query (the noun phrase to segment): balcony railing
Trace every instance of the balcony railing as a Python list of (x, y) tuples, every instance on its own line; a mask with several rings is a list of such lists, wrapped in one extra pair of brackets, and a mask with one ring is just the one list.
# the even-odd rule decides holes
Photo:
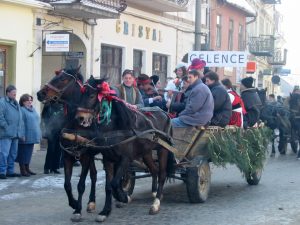
[(274, 36), (270, 35), (261, 35), (258, 37), (250, 37), (249, 40), (248, 45), (249, 43), (249, 52), (254, 55), (257, 56), (265, 56), (269, 57), (273, 56), (274, 50), (274, 43), (275, 39)]
[(272, 57), (268, 57), (267, 60), (267, 62), (271, 65), (285, 65), (286, 63), (287, 53), (287, 49), (281, 50), (283, 49), (275, 49)]
[(188, 4), (189, 0), (127, 0), (128, 6), (134, 7), (135, 8), (142, 9), (146, 8), (154, 11), (161, 12), (174, 12), (187, 11), (186, 5)]
[(263, 0), (261, 1), (265, 4), (281, 4), (281, 0)]
[(88, 19), (111, 18), (119, 18), (119, 13), (124, 11), (127, 7), (126, 0), (43, 0), (41, 1), (46, 2), (54, 6), (54, 13), (57, 14), (69, 17), (72, 17), (84, 19)]

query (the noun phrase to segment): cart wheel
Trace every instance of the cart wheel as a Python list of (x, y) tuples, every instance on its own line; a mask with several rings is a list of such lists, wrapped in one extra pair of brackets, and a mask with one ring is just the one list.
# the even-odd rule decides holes
[(255, 170), (257, 171), (251, 174), (249, 174), (246, 176), (246, 180), (249, 185), (257, 185), (260, 181), (262, 174), (262, 169), (257, 169), (259, 170)]
[(208, 197), (209, 191), (210, 190), (211, 176), (209, 164), (207, 161), (202, 161), (198, 167), (193, 167), (187, 168), (187, 172), (186, 176), (187, 176), (186, 182), (187, 192), (189, 199), (190, 203), (201, 203), (205, 202)]
[(131, 196), (133, 192), (135, 185), (135, 172), (130, 172), (128, 171), (124, 176), (122, 179), (122, 185), (123, 191), (127, 192), (129, 196)]

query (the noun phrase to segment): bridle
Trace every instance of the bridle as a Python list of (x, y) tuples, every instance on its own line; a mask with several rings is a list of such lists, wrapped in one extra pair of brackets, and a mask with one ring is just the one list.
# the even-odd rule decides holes
[(61, 97), (68, 88), (75, 83), (77, 83), (80, 87), (82, 90), (83, 86), (82, 82), (78, 79), (77, 80), (76, 76), (78, 73), (78, 72), (74, 75), (70, 74), (63, 70), (60, 72), (71, 77), (72, 79), (66, 86), (61, 89), (56, 88), (56, 87), (49, 83), (47, 83), (44, 85), (46, 88), (51, 90), (54, 91), (55, 95), (50, 98), (47, 99), (47, 101), (56, 101), (54, 102), (62, 101), (61, 98)]

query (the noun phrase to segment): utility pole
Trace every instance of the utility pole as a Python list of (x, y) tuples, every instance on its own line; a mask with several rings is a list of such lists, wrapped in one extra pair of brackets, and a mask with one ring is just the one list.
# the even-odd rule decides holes
[(200, 51), (201, 49), (201, 1), (203, 0), (195, 0), (195, 43), (194, 50), (196, 51)]

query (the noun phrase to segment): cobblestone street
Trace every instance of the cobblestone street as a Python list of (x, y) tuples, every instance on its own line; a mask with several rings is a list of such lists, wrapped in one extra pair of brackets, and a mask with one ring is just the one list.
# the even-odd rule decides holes
[[(187, 197), (185, 185), (182, 181), (177, 180), (172, 183), (167, 183), (165, 190), (160, 213), (154, 216), (147, 215), (152, 201), (150, 190), (150, 178), (137, 180), (133, 196), (133, 203), (123, 208), (113, 207), (113, 211), (105, 224), (122, 224), (126, 225), (143, 224), (171, 224), (184, 225), (188, 224), (223, 225), (257, 225), (300, 224), (299, 208), (300, 196), (299, 192), (300, 178), (299, 174), (300, 162), (296, 160), (296, 156), (288, 151), (287, 155), (268, 159), (260, 184), (256, 186), (249, 186), (235, 166), (228, 166), (227, 169), (217, 168), (211, 164), (212, 178), (211, 190), (207, 201), (203, 204), (190, 204)], [(42, 174), (45, 151), (37, 151), (33, 157), (32, 169), (40, 174), (26, 178), (12, 178), (0, 181), (0, 199), (1, 225), (11, 225), (15, 224), (26, 225), (49, 225), (55, 224), (60, 225), (75, 224), (70, 221), (72, 210), (68, 205), (67, 197), (63, 188), (64, 175), (46, 175)], [(104, 173), (99, 162), (97, 162), (98, 173), (97, 190), (97, 213), (104, 204)], [(83, 224), (95, 224), (96, 213), (89, 214), (83, 209)], [(76, 188), (80, 167), (75, 167), (73, 178), (73, 192)], [(88, 177), (83, 203), (84, 209), (87, 202), (90, 181)]]

